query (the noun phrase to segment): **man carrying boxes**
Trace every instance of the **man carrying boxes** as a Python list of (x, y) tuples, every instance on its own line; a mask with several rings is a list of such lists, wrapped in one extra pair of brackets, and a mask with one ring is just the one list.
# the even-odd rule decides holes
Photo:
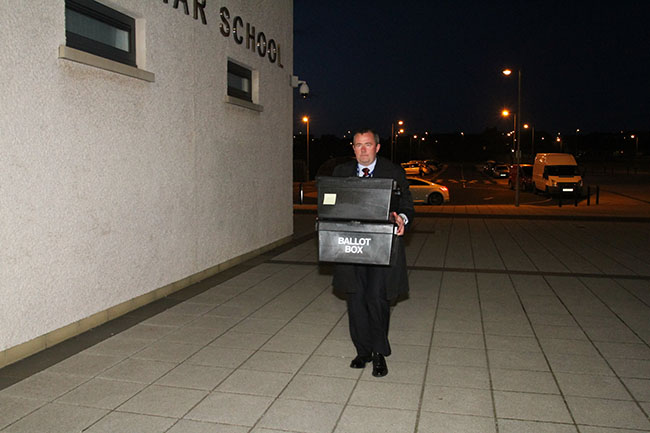
[[(413, 223), (414, 211), (413, 202), (403, 168), (377, 155), (380, 148), (379, 137), (373, 130), (363, 129), (355, 133), (352, 146), (357, 160), (335, 166), (332, 178), (319, 178), (319, 248), (320, 260), (336, 262), (334, 270), (333, 285), (335, 290), (346, 293), (351, 339), (358, 353), (349, 366), (353, 368), (364, 368), (366, 363), (373, 362), (373, 376), (382, 377), (388, 373), (385, 357), (392, 353), (388, 339), (390, 305), (398, 296), (406, 294), (409, 289), (403, 235), (407, 226)], [(347, 219), (342, 222), (335, 219)]]

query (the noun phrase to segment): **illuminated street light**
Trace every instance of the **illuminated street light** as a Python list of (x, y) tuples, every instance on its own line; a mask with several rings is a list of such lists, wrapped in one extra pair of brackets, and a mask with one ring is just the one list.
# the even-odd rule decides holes
[[(514, 119), (513, 123), (514, 127), (512, 135), (513, 135), (513, 151), (516, 151), (516, 143), (515, 141), (516, 137), (515, 133), (517, 124), (517, 115), (515, 114), (513, 115)], [(502, 117), (509, 117), (511, 113), (508, 109), (503, 109), (501, 113)], [(507, 136), (510, 136), (510, 133), (508, 133)]]
[(306, 123), (307, 145), (307, 153), (306, 162), (307, 160), (306, 169), (306, 179), (308, 182), (310, 178), (309, 173), (309, 164), (310, 160), (309, 156), (310, 138), (309, 133), (310, 119), (307, 115), (302, 117), (302, 123)]
[[(394, 147), (396, 140), (395, 126), (401, 126), (405, 123), (401, 120), (396, 121), (398, 122), (393, 122), (391, 125), (391, 153), (390, 157), (391, 161), (394, 161)], [(403, 133), (405, 129), (399, 129), (398, 133)]]
[[(522, 73), (521, 68), (518, 69), (517, 100), (517, 114), (515, 117), (515, 162), (518, 168), (516, 171), (515, 183), (515, 206), (519, 207), (519, 194), (520, 190), (519, 181), (519, 167), (521, 159), (520, 142), (520, 125), (517, 119), (521, 120), (521, 89)], [(501, 72), (506, 76), (509, 76), (514, 72), (510, 69), (505, 69)]]
[(534, 158), (535, 153), (534, 150), (534, 138), (535, 130), (534, 126), (532, 126), (526, 123), (527, 124), (523, 124), (523, 128), (526, 129), (531, 129), (531, 154)]
[[(409, 160), (411, 160), (413, 159), (412, 150), (412, 143), (414, 138), (416, 141), (418, 136), (415, 134), (411, 136), (409, 136)], [(417, 141), (416, 142), (417, 144)]]
[(638, 150), (638, 142), (639, 138), (638, 135), (633, 134), (629, 136), (631, 137), (629, 138), (635, 139), (635, 156), (638, 155), (639, 151)]

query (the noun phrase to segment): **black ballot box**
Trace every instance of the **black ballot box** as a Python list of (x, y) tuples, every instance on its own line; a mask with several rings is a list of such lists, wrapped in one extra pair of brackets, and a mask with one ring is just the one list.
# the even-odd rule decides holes
[(356, 177), (317, 177), (318, 199), (318, 219), (350, 220), (382, 222), (389, 222), (390, 212), (395, 211), (398, 205), (399, 195), (396, 181), (389, 178), (366, 178)]
[(319, 220), (317, 224), (318, 228), (319, 252), (319, 260), (328, 262), (385, 265), (389, 266), (395, 233), (395, 225), (391, 223), (365, 223), (358, 221), (329, 221)]
[(397, 226), (390, 221), (390, 213), (397, 210), (399, 195), (397, 183), (391, 178), (334, 177), (318, 177), (317, 181), (318, 191), (318, 218), (319, 260), (328, 262), (385, 265), (389, 265)]

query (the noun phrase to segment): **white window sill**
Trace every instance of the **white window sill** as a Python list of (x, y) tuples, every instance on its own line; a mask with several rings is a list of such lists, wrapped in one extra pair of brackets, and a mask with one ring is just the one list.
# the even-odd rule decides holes
[(249, 109), (260, 112), (264, 109), (262, 105), (260, 105), (228, 95), (226, 95), (226, 97), (225, 102), (228, 103)]
[(58, 58), (72, 61), (114, 72), (138, 79), (150, 82), (155, 82), (155, 74), (150, 72), (102, 57), (69, 47), (64, 45), (60, 45), (58, 51)]

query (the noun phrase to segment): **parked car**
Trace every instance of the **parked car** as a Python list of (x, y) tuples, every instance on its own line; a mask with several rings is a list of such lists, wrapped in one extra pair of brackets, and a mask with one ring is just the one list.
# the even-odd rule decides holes
[(439, 161), (431, 159), (426, 159), (428, 160), (424, 160), (423, 162), (434, 171), (436, 171), (440, 169), (441, 164)]
[(448, 188), (442, 185), (418, 177), (406, 176), (409, 183), (413, 201), (433, 205), (441, 205), (444, 203), (448, 203), (450, 199)]
[[(520, 164), (519, 177), (520, 191), (532, 191), (533, 189), (532, 172), (533, 174), (533, 164)], [(517, 168), (517, 164), (513, 164), (510, 168), (509, 176), (508, 185), (510, 189), (514, 189), (516, 184)]]
[(421, 162), (417, 161), (409, 161), (411, 162), (401, 164), (405, 171), (407, 175), (412, 175), (421, 176), (430, 174), (434, 171), (425, 164)]
[(484, 163), (483, 168), (483, 172), (484, 174), (492, 176), (492, 172), (495, 165), (497, 165), (497, 162), (493, 160), (488, 160)]
[(496, 178), (507, 178), (509, 175), (510, 169), (508, 165), (504, 164), (500, 164), (493, 167), (492, 176)]

